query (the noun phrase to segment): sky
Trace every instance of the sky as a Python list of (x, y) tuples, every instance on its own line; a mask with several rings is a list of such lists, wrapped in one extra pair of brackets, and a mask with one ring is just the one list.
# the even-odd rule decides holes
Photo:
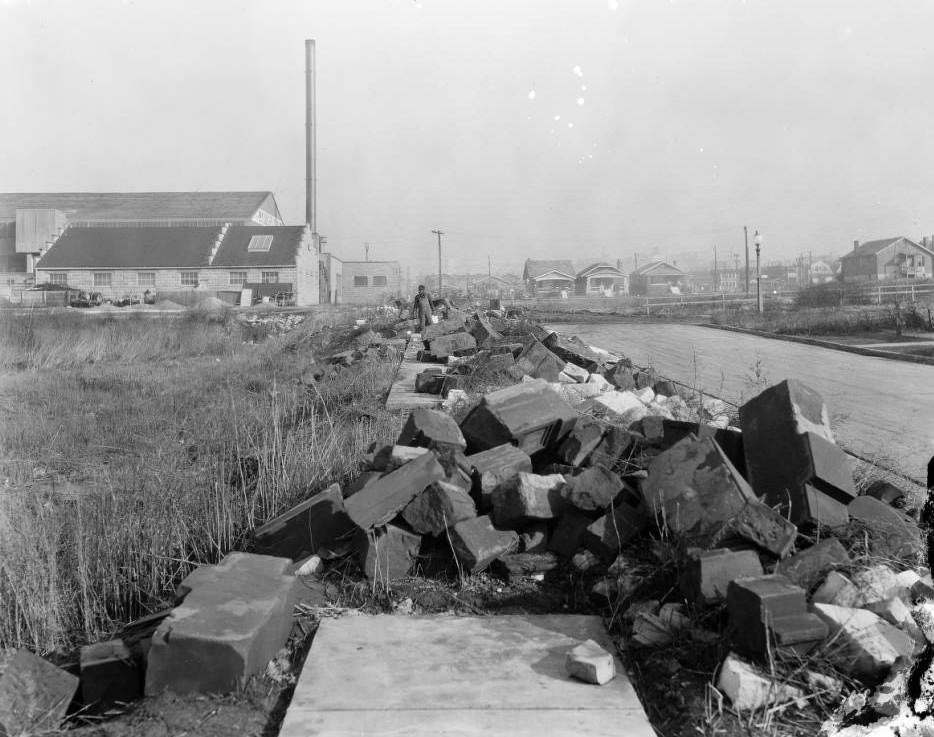
[(744, 251), (744, 226), (761, 233), (763, 262), (809, 253), (842, 255), (857, 240), (934, 234), (934, 62), (931, 45), (934, 3), (924, 0), (351, 0), (0, 0), (0, 191), (273, 190), (287, 223), (304, 222), (304, 39), (316, 40), (318, 228), (338, 258), (362, 261), (366, 242), (373, 260), (400, 260), (413, 276), (437, 271), (437, 239), (431, 230), (441, 230), (444, 272), (519, 272), (526, 257), (622, 261), (694, 252), (726, 259)]

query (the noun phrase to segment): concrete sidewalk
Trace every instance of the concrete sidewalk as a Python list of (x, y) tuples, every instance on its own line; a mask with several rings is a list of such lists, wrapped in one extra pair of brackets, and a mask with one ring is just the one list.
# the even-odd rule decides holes
[(519, 615), (484, 617), (421, 617), (381, 615), (322, 620), (280, 732), (281, 737), (392, 735), (412, 737), (460, 736), (469, 737), (613, 736), (650, 737), (655, 734), (618, 658), (616, 679), (603, 686), (588, 685), (568, 677), (565, 666), (566, 651), (591, 638), (615, 654), (614, 646), (599, 617), (578, 615)]

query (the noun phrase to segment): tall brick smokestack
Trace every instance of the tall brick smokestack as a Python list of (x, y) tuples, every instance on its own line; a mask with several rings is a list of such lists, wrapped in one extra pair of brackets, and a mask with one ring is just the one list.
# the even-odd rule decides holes
[(305, 219), (312, 233), (317, 233), (316, 222), (316, 121), (315, 98), (315, 41), (308, 38), (305, 42), (306, 72), (306, 198)]

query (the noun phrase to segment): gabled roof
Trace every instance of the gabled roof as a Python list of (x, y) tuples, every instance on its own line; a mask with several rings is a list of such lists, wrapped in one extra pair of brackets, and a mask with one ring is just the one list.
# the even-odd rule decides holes
[[(306, 226), (233, 226), (229, 227), (211, 264), (216, 267), (253, 267), (294, 265), (297, 253), (306, 232)], [(268, 251), (248, 251), (249, 243), (254, 236), (273, 236)]]
[(577, 276), (579, 278), (585, 278), (590, 275), (595, 271), (600, 270), (607, 270), (613, 272), (614, 276), (623, 277), (626, 275), (615, 266), (604, 262), (599, 262), (591, 265), (580, 271)]
[(866, 242), (862, 244), (857, 248), (847, 254), (842, 258), (874, 255), (903, 239), (909, 240), (901, 236)]
[(575, 278), (575, 270), (571, 260), (541, 260), (527, 259), (524, 266), (523, 277), (524, 280), (533, 279), (538, 279), (547, 275), (551, 275), (562, 276), (572, 280)]
[(280, 217), (271, 191), (247, 191), (243, 192), (144, 192), (122, 193), (0, 193), (0, 219), (14, 219), (16, 209), (57, 209), (67, 213), (71, 221), (145, 221), (214, 220), (245, 221), (251, 218), (267, 199), (272, 198), (271, 207), (273, 216)]
[(654, 272), (660, 272), (673, 275), (685, 275), (687, 273), (677, 267), (662, 261), (656, 261), (645, 265), (631, 273), (638, 276), (644, 276)]
[(197, 227), (188, 226), (180, 227), (151, 226), (147, 227), (68, 227), (37, 264), (39, 269), (82, 268), (195, 268), (206, 266), (214, 243), (221, 232), (221, 226)]

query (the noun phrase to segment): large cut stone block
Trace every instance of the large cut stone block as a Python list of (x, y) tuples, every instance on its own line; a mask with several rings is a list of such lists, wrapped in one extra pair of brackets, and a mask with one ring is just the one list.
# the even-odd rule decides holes
[(512, 368), (519, 377), (524, 374), (551, 382), (557, 381), (559, 376), (563, 369), (565, 361), (549, 350), (543, 344), (533, 337), (525, 343), (522, 351), (516, 358), (515, 364)]
[(710, 540), (723, 524), (741, 512), (748, 501), (756, 499), (751, 488), (728, 460), (720, 447), (710, 438), (698, 439), (686, 438), (652, 460), (648, 468), (648, 476), (642, 484), (642, 493), (647, 508), (663, 527), (684, 535), (688, 539), (701, 544)]
[(788, 509), (792, 523), (816, 522), (833, 525), (846, 523), (847, 519), (843, 508), (856, 494), (848, 457), (833, 441), (827, 409), (818, 393), (795, 380), (787, 380), (765, 390), (740, 408), (740, 420), (743, 432), (743, 445), (749, 481), (767, 504)]
[(870, 549), (874, 555), (897, 558), (908, 557), (922, 549), (921, 532), (917, 523), (909, 516), (872, 496), (859, 496), (848, 505), (847, 511), (851, 520), (857, 520), (868, 530)]
[(430, 342), (430, 353), (437, 359), (442, 359), (452, 356), (464, 355), (476, 352), (477, 347), (475, 339), (469, 333), (463, 332), (458, 332), (444, 335), (434, 338)]
[(449, 334), (462, 333), (466, 332), (466, 325), (464, 319), (456, 317), (438, 321), (440, 322), (427, 325), (424, 329), (421, 337), (426, 344), (430, 344), (433, 340)]
[(178, 693), (195, 692), (227, 693), (242, 685), (248, 676), (261, 671), (286, 641), (292, 624), (291, 611), (299, 583), (297, 578), (285, 573), (291, 563), (290, 559), (231, 552), (217, 566), (204, 566), (192, 572), (183, 581), (179, 589), (188, 592), (183, 603), (175, 608), (154, 633), (149, 651), (146, 678), (146, 695), (154, 695), (168, 689)]
[(510, 530), (499, 530), (494, 527), (491, 518), (487, 515), (459, 522), (450, 531), (451, 539), (456, 557), (469, 573), (475, 573), (484, 569), (495, 559), (514, 550), (518, 545), (519, 538), (517, 532)]
[(589, 372), (596, 372), (601, 369), (604, 362), (605, 356), (598, 353), (588, 346), (576, 336), (569, 337), (556, 333), (552, 333), (542, 342), (546, 347), (566, 362), (572, 363), (585, 369)]
[(503, 335), (498, 331), (494, 327), (482, 312), (478, 311), (474, 316), (474, 325), (471, 332), (475, 339), (478, 346), (482, 348), (489, 348), (495, 344), (503, 340)]
[(477, 516), (476, 507), (468, 492), (453, 484), (443, 481), (436, 481), (407, 505), (402, 512), (403, 518), (417, 534), (440, 535), (447, 528), (463, 520)]
[(388, 522), (419, 494), (432, 483), (445, 478), (445, 471), (434, 454), (429, 452), (406, 464), (394, 471), (369, 483), (361, 490), (346, 500), (345, 505), (348, 516), (357, 526), (365, 531)]
[(365, 574), (370, 581), (388, 584), (409, 574), (419, 552), (421, 541), (421, 535), (389, 523), (383, 528), (377, 528), (365, 533), (360, 530), (359, 545), (359, 559)]
[(582, 544), (582, 540), (588, 528), (594, 521), (591, 516), (574, 508), (569, 508), (560, 518), (548, 542), (548, 549), (564, 557), (571, 558)]
[(637, 498), (633, 495), (623, 494), (617, 504), (605, 514), (589, 524), (580, 536), (580, 543), (596, 555), (607, 561), (613, 560), (618, 554), (621, 547), (629, 543), (646, 529), (650, 522)]
[(332, 552), (338, 553), (352, 537), (354, 526), (347, 514), (339, 484), (334, 484), (254, 530), (254, 548), (257, 553), (290, 558), (295, 561), (315, 553), (327, 559)]
[(476, 479), (480, 510), (485, 512), (490, 509), (492, 502), (492, 495), (499, 486), (517, 477), (519, 472), (532, 472), (532, 464), (530, 456), (525, 452), (510, 443), (506, 443), (466, 457), (467, 463), (471, 466)]
[(499, 486), (492, 496), (492, 518), (495, 525), (503, 529), (515, 529), (532, 520), (553, 519), (559, 517), (566, 505), (562, 495), (566, 479), (560, 474), (541, 475), (521, 472), (508, 483)]
[(798, 532), (796, 526), (777, 512), (758, 500), (751, 500), (722, 528), (718, 538), (727, 539), (734, 536), (750, 542), (778, 558), (784, 558), (794, 545)]
[(563, 495), (569, 504), (585, 512), (594, 512), (606, 510), (612, 506), (617, 497), (624, 488), (624, 484), (619, 476), (601, 464), (597, 464), (570, 478), (567, 485), (563, 491)]
[(827, 636), (827, 628), (807, 612), (806, 592), (781, 575), (766, 575), (752, 578), (738, 578), (729, 583), (727, 589), (727, 605), (730, 621), (734, 629), (736, 648), (745, 654), (762, 659), (768, 655), (770, 635), (781, 646), (796, 646), (800, 650), (812, 646)]
[(553, 392), (547, 390), (547, 382), (539, 379), (522, 383), (487, 394), (461, 423), (461, 430), (471, 451), (482, 451), (507, 443), (513, 443), (530, 455), (544, 449), (556, 447), (572, 429), (578, 415), (572, 407)]
[(712, 604), (726, 599), (729, 582), (739, 578), (763, 576), (762, 566), (757, 554), (750, 550), (733, 550), (721, 548), (705, 551), (694, 548), (688, 551), (687, 562), (679, 577), (680, 590), (687, 600), (699, 604)]
[(594, 419), (585, 417), (577, 421), (573, 429), (560, 445), (557, 455), (560, 460), (572, 466), (581, 466), (602, 441), (606, 425)]
[(802, 588), (809, 590), (814, 586), (830, 571), (836, 568), (849, 566), (851, 562), (849, 555), (838, 539), (834, 538), (826, 538), (820, 542), (780, 562), (776, 567), (776, 572), (785, 576)]
[[(79, 679), (24, 649), (17, 649), (6, 661), (0, 676), (0, 733), (16, 737), (58, 731), (79, 685)], [(0, 665), (4, 664), (3, 653), (0, 649)]]
[(397, 440), (397, 445), (444, 449), (453, 449), (465, 450), (466, 442), (457, 423), (451, 415), (443, 411), (425, 408), (416, 408), (410, 414)]

